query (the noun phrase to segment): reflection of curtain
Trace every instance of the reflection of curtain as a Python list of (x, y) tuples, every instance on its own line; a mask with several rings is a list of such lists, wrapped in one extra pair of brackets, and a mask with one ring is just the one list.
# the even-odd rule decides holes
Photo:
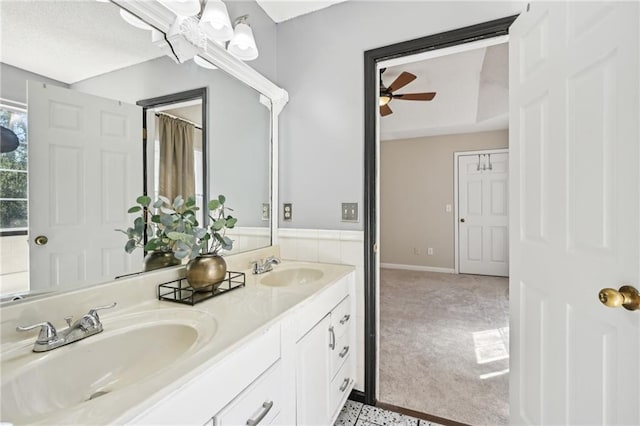
[(195, 195), (194, 155), (193, 144), (195, 127), (187, 122), (166, 116), (160, 114), (159, 121), (160, 163), (159, 170), (159, 194), (167, 197), (172, 200), (178, 195), (182, 195), (184, 199)]

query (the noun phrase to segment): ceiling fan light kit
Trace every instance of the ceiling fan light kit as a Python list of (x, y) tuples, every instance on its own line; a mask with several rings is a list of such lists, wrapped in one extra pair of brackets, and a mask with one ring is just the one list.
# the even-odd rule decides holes
[(380, 82), (379, 105), (380, 113), (383, 117), (393, 113), (393, 112), (388, 104), (394, 99), (420, 101), (432, 101), (436, 95), (436, 92), (411, 93), (405, 94), (395, 94), (394, 92), (414, 81), (418, 77), (413, 74), (406, 72), (402, 72), (391, 84), (388, 88), (384, 86), (382, 79), (382, 74), (387, 70), (383, 67), (380, 71)]

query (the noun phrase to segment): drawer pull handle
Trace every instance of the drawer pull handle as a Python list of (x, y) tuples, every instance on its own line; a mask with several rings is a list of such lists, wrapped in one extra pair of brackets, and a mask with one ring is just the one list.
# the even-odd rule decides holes
[(343, 358), (348, 354), (350, 346), (345, 346), (344, 347), (340, 353), (339, 352), (339, 357), (342, 358)]
[(344, 392), (348, 386), (349, 382), (349, 378), (345, 378), (342, 384), (339, 389), (342, 392)]
[(339, 322), (340, 322), (340, 324), (344, 325), (348, 320), (349, 322), (350, 316), (350, 314), (346, 314)]
[(264, 418), (266, 416), (273, 406), (273, 401), (265, 401), (262, 405), (262, 409), (261, 411), (255, 419), (251, 419), (247, 420), (246, 425), (249, 426), (255, 426), (259, 424)]
[(336, 340), (336, 338), (334, 328), (332, 325), (329, 329), (330, 337), (330, 341), (329, 346), (331, 350), (335, 350)]

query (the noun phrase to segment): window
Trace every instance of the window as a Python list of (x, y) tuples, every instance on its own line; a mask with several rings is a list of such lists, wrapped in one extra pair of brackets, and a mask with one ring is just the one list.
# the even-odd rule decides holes
[(10, 129), (18, 136), (19, 145), (16, 150), (0, 154), (0, 235), (8, 235), (27, 234), (28, 224), (28, 172), (27, 121), (26, 110), (11, 102), (3, 101), (0, 104), (0, 125)]

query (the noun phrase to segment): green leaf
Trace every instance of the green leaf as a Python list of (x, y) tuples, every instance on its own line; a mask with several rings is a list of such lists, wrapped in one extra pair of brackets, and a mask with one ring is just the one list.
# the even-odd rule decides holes
[(237, 223), (237, 219), (230, 216), (228, 216), (226, 220), (226, 227), (230, 229), (234, 228), (235, 224)]
[(161, 223), (161, 219), (160, 215), (152, 215), (151, 218), (151, 222), (156, 223)]
[(225, 250), (231, 250), (233, 246), (233, 239), (232, 241), (229, 237), (225, 236), (224, 238), (223, 236), (223, 241), (222, 248)]
[(160, 216), (160, 223), (165, 226), (168, 227), (173, 225), (174, 219), (171, 215), (168, 215), (164, 214)]
[(223, 205), (225, 203), (226, 199), (226, 197), (222, 194), (218, 196), (218, 200), (221, 205)]
[(178, 250), (174, 251), (174, 256), (178, 259), (183, 259), (189, 255), (189, 251), (187, 250)]
[(183, 205), (184, 205), (184, 200), (182, 196), (181, 195), (177, 195), (179, 196), (176, 196), (173, 202), (173, 208), (177, 210), (178, 209)]
[(220, 206), (220, 202), (217, 200), (210, 200), (208, 204), (208, 208), (210, 211), (214, 211), (218, 209)]
[(138, 206), (134, 206), (128, 209), (128, 213), (134, 213), (138, 212), (142, 210), (142, 207)]
[(154, 202), (153, 207), (155, 208), (159, 208), (163, 205), (163, 201), (162, 200), (158, 200)]
[(196, 202), (195, 197), (192, 196), (188, 198), (186, 202), (186, 206), (187, 208), (191, 208), (195, 206), (196, 206)]
[(145, 224), (142, 218), (140, 217), (139, 217), (135, 219), (134, 223), (134, 227), (133, 229), (134, 233), (139, 234), (137, 235), (142, 235), (144, 231)]
[(169, 232), (167, 235), (168, 238), (175, 241), (183, 242), (188, 243), (192, 243), (195, 239), (196, 238), (192, 235), (187, 234), (183, 232)]
[(216, 231), (219, 231), (223, 229), (226, 223), (225, 219), (217, 219), (210, 227)]
[(167, 205), (171, 205), (171, 201), (166, 197), (161, 195), (159, 195), (159, 201)]
[(177, 213), (173, 209), (165, 207), (160, 207), (161, 214), (162, 213), (171, 215)]
[(137, 203), (145, 207), (148, 207), (151, 202), (151, 198), (143, 195), (144, 196), (139, 196), (136, 200)]
[(131, 239), (127, 241), (124, 248), (126, 252), (130, 254), (131, 253), (135, 250), (136, 246), (136, 244), (135, 240)]

